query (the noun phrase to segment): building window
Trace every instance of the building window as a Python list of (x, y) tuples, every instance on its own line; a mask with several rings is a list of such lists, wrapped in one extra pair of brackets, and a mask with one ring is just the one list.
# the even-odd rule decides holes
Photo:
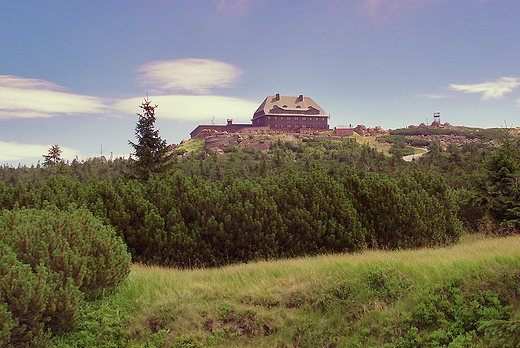
[(251, 133), (251, 130), (248, 130), (248, 133)]
[(272, 124), (268, 124), (269, 128), (271, 125)]
[(274, 117), (275, 121), (277, 118), (275, 115)]
[(295, 120), (298, 120), (298, 117), (295, 117)]
[(289, 124), (286, 126), (289, 128), (291, 128), (291, 125)]
[(270, 120), (270, 116), (269, 116), (266, 118)]
[(306, 128), (306, 125), (304, 124), (302, 124), (302, 128)]

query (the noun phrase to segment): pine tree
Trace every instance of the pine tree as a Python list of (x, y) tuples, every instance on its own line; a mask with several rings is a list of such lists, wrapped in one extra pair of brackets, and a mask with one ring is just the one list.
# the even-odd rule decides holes
[(501, 146), (495, 149), (493, 153), (484, 164), (487, 171), (485, 181), (482, 186), (484, 193), (484, 197), (483, 201), (487, 201), (490, 213), (499, 222), (505, 230), (520, 230), (520, 164), (520, 140), (513, 138), (511, 128), (503, 128), (503, 137), (501, 140)]
[(62, 151), (58, 145), (59, 144), (54, 144), (49, 148), (48, 153), (47, 155), (42, 155), (45, 159), (44, 166), (48, 167), (52, 166), (54, 169), (54, 174), (56, 174), (56, 167), (59, 162), (62, 161), (61, 157)]
[(152, 173), (162, 173), (166, 171), (170, 165), (170, 157), (166, 140), (162, 140), (159, 135), (159, 131), (154, 128), (154, 124), (156, 119), (155, 114), (155, 109), (158, 105), (152, 105), (150, 100), (146, 98), (140, 107), (143, 111), (143, 114), (136, 114), (140, 117), (136, 125), (135, 133), (138, 140), (137, 144), (129, 140), (129, 144), (135, 149), (134, 155), (137, 159), (132, 161), (130, 165), (132, 172), (132, 176), (138, 179), (146, 181)]

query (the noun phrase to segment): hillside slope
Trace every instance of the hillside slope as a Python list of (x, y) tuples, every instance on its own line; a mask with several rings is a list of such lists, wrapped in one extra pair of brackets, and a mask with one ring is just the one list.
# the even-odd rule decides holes
[(458, 245), (446, 248), (391, 252), (377, 251), (245, 264), (215, 269), (186, 271), (135, 265), (129, 280), (119, 293), (87, 309), (82, 316), (83, 323), (79, 329), (54, 340), (58, 347), (80, 347), (73, 342), (105, 336), (105, 341), (98, 340), (93, 346), (197, 347), (219, 346), (270, 347), (503, 347), (493, 341), (498, 335), (488, 336), (482, 324), (490, 320), (509, 320), (518, 318), (520, 278), (520, 237), (482, 238), (473, 236)]

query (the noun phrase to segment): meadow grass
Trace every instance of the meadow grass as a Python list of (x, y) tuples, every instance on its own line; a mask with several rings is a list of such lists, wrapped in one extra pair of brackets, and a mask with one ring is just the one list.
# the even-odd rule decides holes
[[(443, 285), (462, 278), (461, 291), (487, 291), (486, 286), (500, 286), (500, 275), (520, 270), (520, 237), (487, 237), (471, 235), (464, 237), (459, 244), (443, 248), (393, 251), (369, 250), (352, 254), (339, 254), (271, 261), (262, 261), (208, 269), (185, 270), (135, 264), (128, 279), (116, 293), (85, 307), (79, 322), (91, 323), (55, 339), (56, 346), (69, 347), (81, 347), (80, 340), (91, 342), (99, 340), (104, 327), (110, 327), (116, 331), (107, 333), (98, 346), (108, 347), (111, 339), (120, 346), (137, 347), (275, 346), (282, 347), (343, 346), (347, 347), (380, 346), (395, 347), (401, 336), (411, 335), (405, 318), (412, 317), (418, 303), (427, 302), (436, 291), (450, 291)], [(473, 346), (489, 345), (482, 335), (474, 330), (458, 339), (476, 342)], [(424, 335), (430, 334), (435, 329), (424, 329)], [(88, 330), (97, 331), (89, 336)]]

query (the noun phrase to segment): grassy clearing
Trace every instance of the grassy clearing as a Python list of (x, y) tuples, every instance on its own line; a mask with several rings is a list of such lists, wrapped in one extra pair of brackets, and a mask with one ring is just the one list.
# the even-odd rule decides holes
[(379, 142), (376, 136), (364, 136), (366, 137), (361, 136), (354, 132), (354, 137), (359, 144), (365, 144), (374, 149), (381, 152), (385, 155), (390, 157), (393, 155), (389, 153), (389, 151), (392, 147), (392, 144), (390, 143)]
[(341, 347), (419, 347), (426, 346), (475, 347), (492, 346), (492, 342), (476, 328), (482, 320), (514, 318), (518, 302), (520, 259), (520, 237), (488, 238), (468, 236), (458, 245), (445, 248), (401, 251), (370, 251), (354, 254), (333, 255), (237, 265), (216, 269), (182, 270), (134, 265), (130, 277), (117, 293), (85, 306), (78, 330), (56, 337), (55, 344), (59, 347), (113, 346), (142, 347), (205, 347), (209, 346), (280, 347), (312, 347), (316, 346)]
[(201, 138), (190, 139), (186, 142), (182, 144), (181, 144), (175, 149), (179, 150), (183, 149), (187, 152), (193, 152), (202, 149), (205, 143), (205, 139), (201, 137)]

